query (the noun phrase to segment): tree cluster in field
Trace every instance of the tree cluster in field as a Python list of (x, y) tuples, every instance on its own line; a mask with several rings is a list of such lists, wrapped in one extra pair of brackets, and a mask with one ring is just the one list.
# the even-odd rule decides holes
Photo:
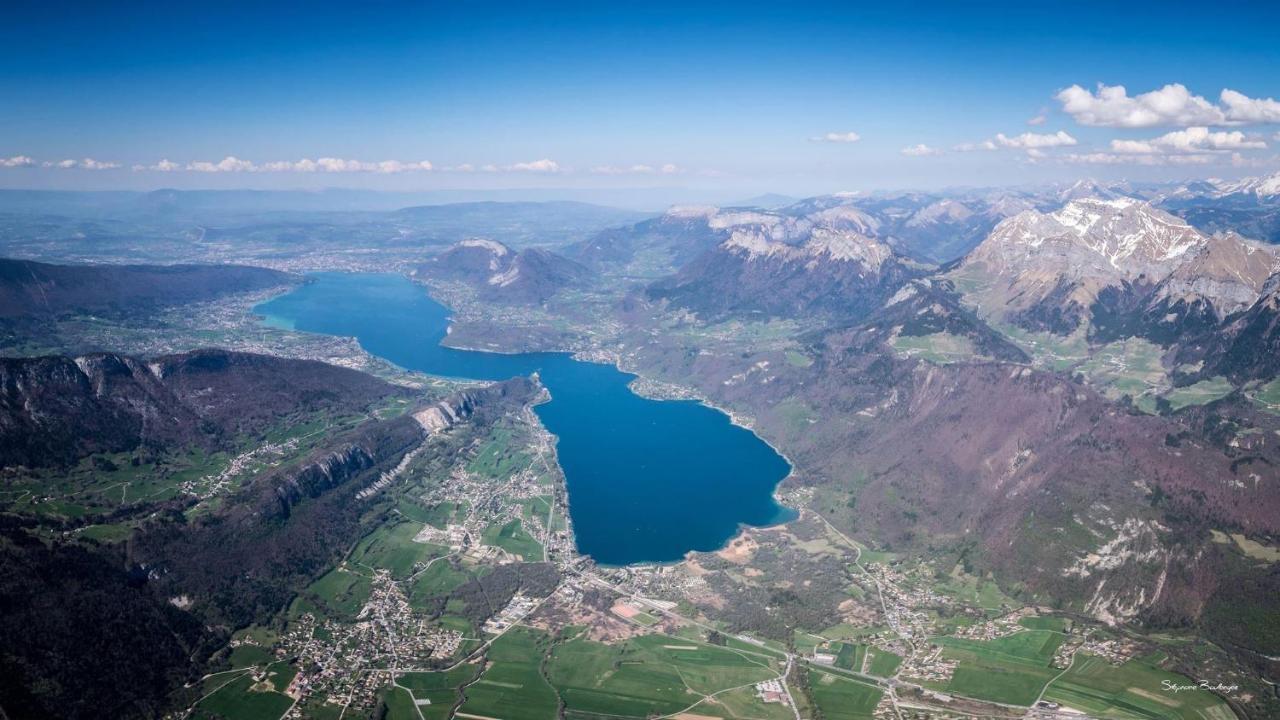
[(500, 612), (517, 593), (539, 598), (548, 596), (559, 584), (560, 576), (558, 570), (551, 563), (515, 563), (495, 566), (492, 570), (472, 576), (469, 580), (447, 594), (430, 598), (427, 607), (428, 612), (437, 616), (444, 613), (446, 606), (461, 604), (462, 609), (457, 613), (469, 620), (477, 627)]
[(849, 598), (847, 589), (855, 578), (841, 559), (832, 555), (815, 555), (787, 545), (778, 546), (766, 545), (756, 549), (751, 566), (761, 569), (770, 580), (767, 584), (747, 584), (734, 582), (729, 575), (717, 573), (707, 577), (717, 594), (727, 599), (727, 608), (722, 614), (716, 613), (732, 633), (748, 633), (779, 640), (791, 637), (795, 628), (823, 628), (838, 624), (841, 620), (835, 608)]

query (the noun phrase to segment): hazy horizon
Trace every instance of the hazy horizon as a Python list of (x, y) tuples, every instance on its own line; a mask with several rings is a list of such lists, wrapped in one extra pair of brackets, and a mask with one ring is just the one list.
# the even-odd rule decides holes
[[(364, 8), (357, 18), (323, 3), (294, 8), (226, 5), (195, 9), (144, 4), (63, 12), (55, 6), (23, 5), (0, 34), (0, 92), (12, 111), (0, 118), (0, 187), (56, 189), (310, 189), (335, 186), (393, 191), (684, 188), (690, 193), (814, 195), (834, 191), (1032, 184), (1090, 178), (1144, 181), (1265, 174), (1279, 169), (1280, 63), (1273, 47), (1278, 7), (1228, 3), (1212, 14), (1147, 3), (1057, 8), (998, 3), (970, 9), (927, 1), (904, 7), (652, 5), (642, 9), (386, 3)], [(75, 44), (47, 43), (48, 37), (74, 37)]]

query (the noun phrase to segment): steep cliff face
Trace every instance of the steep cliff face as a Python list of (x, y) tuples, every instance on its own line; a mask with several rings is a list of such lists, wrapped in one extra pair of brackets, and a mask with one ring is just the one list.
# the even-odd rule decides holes
[(1270, 380), (1280, 374), (1280, 272), (1268, 280), (1258, 300), (1246, 310), (1232, 317), (1221, 330), (1203, 343), (1203, 348), (1189, 347), (1184, 354), (1187, 360), (1201, 360), (1203, 364), (1202, 376), (1223, 375), (1237, 382), (1246, 382), (1250, 380)]
[(212, 449), (240, 435), (257, 432), (271, 422), (290, 413), (326, 409), (357, 410), (380, 398), (406, 391), (356, 371), (320, 363), (217, 350), (202, 350), (147, 360), (114, 354), (93, 354), (76, 357), (0, 358), (0, 467), (18, 465), (34, 466), (66, 465), (91, 453), (128, 451), (142, 446), (167, 447), (191, 445)]
[[(397, 478), (399, 465), (409, 453), (426, 451), (423, 442), (430, 434), (443, 432), (460, 423), (485, 424), (534, 400), (540, 388), (530, 379), (517, 379), (460, 392), (419, 411), (388, 420), (372, 420), (327, 441), (298, 464), (256, 477), (250, 485), (230, 495), (218, 510), (190, 521), (158, 519), (131, 541), (132, 561), (145, 568), (164, 597), (187, 595), (192, 601), (191, 610), (211, 624), (239, 627), (285, 605), (296, 590), (337, 559), (361, 532), (361, 518), (380, 489)], [(427, 427), (415, 417), (428, 409), (452, 420)]]

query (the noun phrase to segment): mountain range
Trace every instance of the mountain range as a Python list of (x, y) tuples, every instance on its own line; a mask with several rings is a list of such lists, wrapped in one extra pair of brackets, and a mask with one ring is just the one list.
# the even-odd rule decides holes
[(1249, 241), (1232, 232), (1207, 235), (1183, 220), (1133, 198), (1072, 200), (1050, 214), (1030, 209), (1002, 222), (950, 273), (969, 287), (966, 297), (991, 315), (1029, 329), (1069, 335), (1088, 320), (1091, 334), (1102, 340), (1139, 335), (1170, 341), (1185, 333), (1189, 324), (1198, 329), (1211, 327), (1257, 300), (1267, 279), (1280, 268), (1276, 247)]

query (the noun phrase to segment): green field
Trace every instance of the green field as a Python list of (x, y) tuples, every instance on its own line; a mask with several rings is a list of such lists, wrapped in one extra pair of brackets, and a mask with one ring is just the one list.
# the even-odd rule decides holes
[(1189, 386), (1177, 388), (1168, 392), (1165, 396), (1174, 410), (1180, 409), (1187, 406), (1205, 404), (1224, 397), (1235, 388), (1223, 377), (1214, 377)]
[(425, 607), (425, 602), (431, 598), (445, 595), (468, 581), (472, 576), (466, 572), (455, 569), (448, 560), (441, 560), (434, 563), (414, 579), (409, 590), (409, 598), (410, 604), (417, 608)]
[(1272, 413), (1280, 413), (1280, 379), (1270, 382), (1257, 388), (1252, 394), (1253, 399), (1264, 409)]
[(1049, 630), (1059, 632), (1065, 632), (1067, 628), (1067, 620), (1061, 617), (1045, 616), (1032, 616), (1019, 619), (1019, 625), (1026, 628), (1034, 630)]
[(938, 592), (949, 595), (966, 603), (990, 610), (997, 610), (1006, 606), (1015, 607), (1021, 605), (1004, 594), (995, 582), (965, 572), (958, 564), (948, 576), (946, 580), (935, 588)]
[(866, 720), (870, 718), (882, 695), (882, 691), (874, 686), (814, 670), (809, 670), (809, 681), (814, 702), (822, 711), (824, 717), (830, 720)]
[(1127, 394), (1146, 409), (1154, 409), (1154, 394), (1169, 384), (1168, 377), (1161, 361), (1163, 350), (1157, 345), (1142, 338), (1129, 338), (1094, 348), (1088, 360), (1080, 364), (1077, 370), (1085, 374), (1091, 383), (1101, 386), (1106, 395), (1114, 399)]
[(871, 659), (867, 665), (867, 670), (869, 674), (881, 677), (892, 677), (902, 662), (902, 658), (896, 654), (882, 650), (872, 648), (868, 650)]
[[(634, 717), (674, 713), (699, 703), (704, 696), (776, 677), (776, 664), (766, 657), (756, 657), (667, 635), (647, 635), (609, 646), (579, 636), (555, 648), (547, 670), (551, 680), (560, 692), (568, 710), (580, 713)], [(705, 704), (690, 711), (702, 714), (720, 714), (716, 705)], [(739, 704), (747, 701), (738, 697)]]
[(863, 663), (867, 653), (867, 646), (859, 644), (847, 643), (842, 643), (839, 650), (835, 664), (839, 668), (861, 672)]
[(1022, 705), (1032, 704), (1044, 687), (1059, 671), (1050, 666), (1054, 653), (1063, 640), (1062, 634), (1045, 630), (1028, 630), (991, 641), (981, 641), (943, 637), (934, 640), (944, 647), (944, 655), (959, 662), (954, 674), (946, 689), (956, 694), (979, 699)]
[[(419, 701), (428, 700), (428, 704), (418, 705), (417, 710), (427, 720), (446, 720), (451, 714), (454, 706), (460, 698), (458, 689), (472, 681), (481, 670), (479, 663), (461, 665), (449, 671), (426, 673), (407, 673), (398, 677), (397, 684)], [(409, 720), (416, 720), (418, 714), (414, 713)]]
[(284, 688), (288, 683), (279, 684), (276, 677), (268, 679), (269, 687), (254, 683), (248, 672), (215, 691), (195, 707), (194, 717), (205, 719), (222, 718), (226, 720), (277, 720), (286, 712), (293, 702), (290, 698), (274, 690)]
[(274, 655), (267, 649), (256, 645), (241, 645), (233, 649), (228, 660), (233, 668), (244, 668), (254, 666), (266, 665), (276, 660)]
[(416, 563), (424, 563), (433, 558), (447, 553), (447, 549), (437, 545), (414, 542), (413, 539), (421, 528), (421, 524), (414, 522), (401, 522), (380, 526), (362, 539), (350, 556), (352, 562), (371, 567), (388, 569), (396, 579), (406, 578), (413, 573)]
[(351, 569), (340, 566), (322, 576), (310, 585), (295, 602), (293, 609), (295, 615), (310, 611), (318, 611), (325, 615), (340, 619), (352, 619), (367, 601), (371, 593), (371, 584), (368, 577)]
[(418, 720), (418, 715), (413, 700), (406, 690), (396, 687), (388, 687), (383, 696), (383, 702), (386, 708), (385, 720)]
[(979, 355), (970, 338), (943, 332), (919, 336), (897, 335), (892, 338), (890, 344), (900, 356), (911, 357), (920, 357), (933, 363), (942, 364), (973, 359)]
[(555, 692), (542, 676), (539, 667), (549, 639), (544, 633), (527, 627), (514, 627), (492, 644), (487, 653), (488, 666), (479, 680), (467, 687), (461, 712), (506, 720), (542, 720), (555, 718), (558, 706)]
[(540, 543), (523, 530), (521, 521), (517, 519), (502, 525), (490, 525), (483, 533), (482, 542), (487, 545), (495, 545), (527, 561), (540, 561), (543, 556), (543, 549)]
[(492, 432), (489, 440), (483, 444), (468, 466), (468, 471), (475, 474), (496, 479), (505, 479), (517, 471), (526, 468), (530, 463), (530, 458), (521, 451), (513, 449), (512, 435), (514, 431), (509, 427), (497, 427)]
[(1196, 689), (1175, 692), (1165, 687), (1165, 681), (1179, 685), (1194, 685), (1191, 680), (1159, 669), (1136, 659), (1117, 667), (1098, 657), (1080, 653), (1066, 674), (1051, 684), (1045, 694), (1045, 698), (1099, 717), (1121, 720), (1153, 718), (1166, 718), (1196, 720), (1233, 720), (1236, 716), (1223, 701), (1207, 691)]

